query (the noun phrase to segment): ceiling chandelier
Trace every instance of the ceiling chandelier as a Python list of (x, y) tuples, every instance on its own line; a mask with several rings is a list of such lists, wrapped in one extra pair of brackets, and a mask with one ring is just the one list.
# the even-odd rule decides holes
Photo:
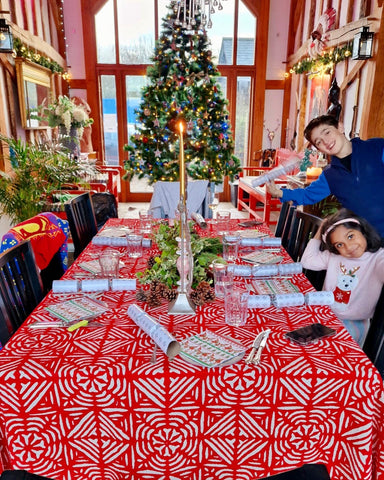
[(173, 3), (174, 12), (177, 13), (176, 24), (181, 25), (188, 30), (192, 30), (196, 24), (196, 19), (197, 15), (201, 15), (201, 26), (203, 27), (212, 28), (212, 23), (211, 16), (215, 13), (216, 9), (220, 10), (224, 9), (220, 0), (175, 0)]

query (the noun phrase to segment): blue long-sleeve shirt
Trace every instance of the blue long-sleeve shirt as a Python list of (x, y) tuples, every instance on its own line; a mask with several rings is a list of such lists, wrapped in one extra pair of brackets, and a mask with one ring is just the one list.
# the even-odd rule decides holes
[(358, 138), (351, 140), (352, 147), (351, 166), (350, 172), (337, 157), (333, 156), (330, 164), (324, 170), (317, 180), (313, 182), (306, 188), (293, 190), (283, 189), (282, 202), (291, 201), (296, 205), (307, 205), (317, 203), (332, 193), (342, 205), (368, 220), (377, 230), (383, 239), (384, 237), (384, 142), (384, 138), (375, 138), (364, 141)]

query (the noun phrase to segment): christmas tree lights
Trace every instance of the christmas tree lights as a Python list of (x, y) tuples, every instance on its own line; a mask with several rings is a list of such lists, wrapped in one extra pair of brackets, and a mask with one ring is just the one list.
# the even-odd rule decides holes
[(179, 162), (180, 140), (176, 126), (181, 117), (185, 122), (184, 149), (188, 177), (195, 179), (204, 179), (214, 183), (221, 183), (227, 174), (232, 181), (240, 170), (240, 160), (233, 155), (234, 145), (225, 99), (216, 79), (220, 74), (212, 62), (209, 40), (201, 25), (200, 15), (196, 15), (196, 24), (191, 31), (177, 21), (177, 10), (170, 5), (168, 14), (163, 20), (162, 35), (156, 44), (153, 58), (154, 64), (146, 70), (150, 82), (143, 90), (141, 102), (136, 114), (140, 123), (136, 128), (136, 133), (131, 136), (129, 144), (123, 148), (130, 154), (124, 165), (126, 172), (125, 179), (134, 175), (148, 179), (149, 184), (159, 181), (177, 181), (179, 177)]

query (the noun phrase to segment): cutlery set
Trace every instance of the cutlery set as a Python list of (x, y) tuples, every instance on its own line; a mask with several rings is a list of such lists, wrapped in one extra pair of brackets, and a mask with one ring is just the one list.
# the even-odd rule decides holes
[(247, 358), (246, 357), (245, 363), (258, 365), (260, 362), (262, 351), (265, 346), (267, 342), (268, 337), (271, 331), (270, 329), (263, 331), (256, 336), (253, 343), (251, 351)]

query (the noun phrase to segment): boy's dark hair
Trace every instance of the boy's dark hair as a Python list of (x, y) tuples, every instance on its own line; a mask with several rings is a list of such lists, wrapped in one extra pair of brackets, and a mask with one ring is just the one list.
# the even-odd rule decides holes
[(323, 115), (314, 118), (309, 122), (305, 128), (304, 133), (305, 138), (310, 142), (312, 143), (311, 136), (311, 134), (314, 128), (318, 127), (321, 125), (326, 125), (333, 126), (338, 129), (338, 121), (335, 116), (331, 115)]
[(343, 226), (348, 229), (352, 229), (360, 231), (367, 241), (367, 247), (366, 251), (371, 252), (376, 252), (381, 246), (381, 237), (372, 225), (365, 219), (359, 216), (350, 210), (343, 208), (336, 213), (326, 217), (320, 228), (321, 237), (330, 227), (330, 229), (326, 237), (326, 241), (321, 241), (322, 247), (337, 255), (339, 253), (330, 241), (330, 235), (334, 229), (331, 228), (336, 222), (350, 218), (358, 220), (360, 223), (350, 222), (346, 222), (339, 225), (335, 225), (335, 229), (339, 226)]

